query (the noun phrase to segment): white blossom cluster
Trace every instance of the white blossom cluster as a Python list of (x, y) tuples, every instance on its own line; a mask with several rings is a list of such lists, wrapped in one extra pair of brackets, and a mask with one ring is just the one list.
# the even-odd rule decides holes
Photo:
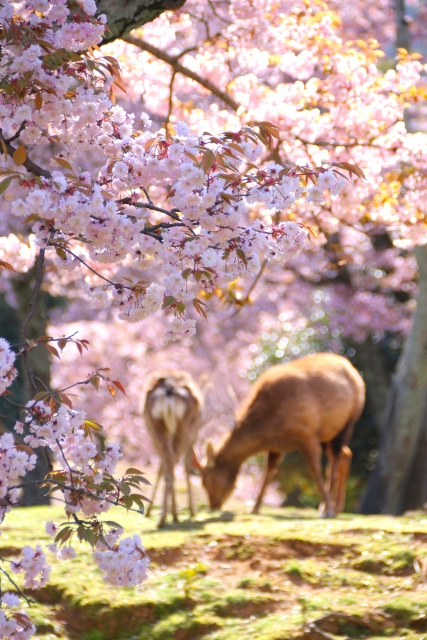
[[(185, 318), (185, 311), (202, 292), (210, 293), (249, 273), (257, 273), (264, 259), (285, 261), (300, 250), (307, 236), (306, 229), (293, 223), (285, 229), (287, 210), (299, 198), (321, 204), (325, 188), (335, 195), (343, 188), (344, 181), (331, 170), (311, 170), (311, 175), (320, 177), (318, 186), (308, 186), (300, 179), (305, 171), (271, 163), (261, 169), (246, 170), (249, 161), (254, 167), (264, 150), (259, 138), (249, 128), (215, 137), (209, 135), (193, 136), (184, 122), (177, 122), (175, 136), (171, 138), (149, 132), (150, 120), (146, 114), (141, 115), (142, 131), (135, 128), (135, 117), (110, 101), (111, 78), (107, 80), (96, 70), (104, 59), (91, 59), (92, 71), (79, 72), (78, 64), (71, 61), (48, 72), (43, 68), (41, 47), (30, 42), (22, 51), (15, 43), (5, 42), (0, 75), (16, 80), (32, 69), (30, 84), (40, 97), (38, 102), (30, 91), (18, 103), (14, 95), (3, 97), (0, 107), (4, 135), (12, 136), (19, 131), (19, 142), (31, 157), (37, 159), (38, 147), (49, 144), (53, 137), (63, 151), (52, 161), (53, 172), (43, 171), (37, 181), (31, 180), (22, 166), (10, 189), (20, 189), (10, 208), (17, 218), (30, 218), (38, 246), (57, 248), (62, 246), (64, 269), (81, 268), (88, 258), (92, 264), (122, 264), (143, 269), (157, 267), (158, 281), (142, 286), (117, 286), (91, 287), (96, 305), (118, 304), (121, 320), (137, 322), (165, 305), (174, 316), (170, 334), (194, 333), (194, 321)], [(0, 14), (0, 20), (7, 26), (15, 10), (28, 25), (36, 24), (45, 30), (44, 38), (54, 49), (63, 48), (76, 53), (100, 40), (104, 18), (93, 18), (95, 6), (91, 0), (79, 3), (79, 9), (71, 13), (65, 1), (32, 0), (24, 3), (7, 3)], [(101, 162), (101, 169), (89, 171), (75, 168), (80, 154), (88, 151)], [(149, 192), (160, 195), (169, 192), (168, 210), (151, 201)], [(285, 222), (277, 227), (270, 223), (277, 212), (284, 212)], [(250, 211), (256, 207), (263, 223), (251, 221)], [(73, 85), (72, 98), (68, 92)]]
[(141, 538), (137, 535), (132, 535), (134, 536), (121, 539), (119, 543), (111, 547), (98, 543), (98, 548), (93, 555), (94, 559), (98, 566), (104, 573), (104, 579), (109, 583), (115, 586), (130, 586), (140, 584), (147, 576), (147, 570), (149, 566), (149, 559), (142, 544)]
[[(101, 499), (107, 497), (106, 492), (97, 493), (92, 499), (89, 489), (85, 485), (74, 488), (75, 478), (83, 475), (99, 486), (104, 479), (104, 473), (112, 475), (122, 454), (118, 445), (110, 444), (101, 456), (96, 444), (87, 438), (84, 427), (85, 413), (72, 410), (62, 405), (52, 414), (51, 408), (42, 401), (30, 401), (27, 405), (28, 414), (26, 420), (31, 433), (23, 439), (31, 447), (45, 446), (52, 450), (59, 465), (66, 475), (68, 488), (63, 491), (67, 512), (74, 513), (81, 511), (87, 516), (101, 513), (108, 510), (110, 505)], [(19, 433), (23, 431), (23, 423), (18, 423), (16, 427)], [(85, 491), (85, 494), (78, 493), (79, 488)]]
[[(21, 605), (20, 599), (15, 593), (5, 592), (0, 596), (0, 604), (2, 608), (0, 610), (0, 640), (6, 639), (13, 640), (28, 640), (36, 631), (35, 627), (25, 613), (16, 609)], [(16, 613), (19, 616), (15, 617)]]
[(30, 455), (26, 452), (15, 448), (14, 436), (10, 433), (4, 433), (0, 438), (0, 498), (7, 498), (7, 502), (5, 506), (0, 507), (0, 514), (4, 514), (9, 508), (8, 504), (16, 503), (20, 489), (14, 487), (18, 480), (24, 476), (29, 471), (34, 469), (37, 459), (36, 455)]
[(5, 391), (17, 375), (16, 371), (13, 366), (16, 357), (15, 354), (11, 349), (9, 343), (4, 339), (0, 337), (0, 395)]
[(40, 546), (38, 544), (35, 549), (29, 546), (25, 546), (22, 550), (22, 558), (15, 562), (12, 562), (12, 571), (15, 573), (24, 573), (24, 588), (35, 589), (44, 586), (48, 581), (51, 569), (46, 562), (46, 558)]
[[(23, 439), (32, 447), (46, 446), (54, 452), (57, 461), (64, 473), (62, 492), (68, 514), (82, 514), (86, 517), (92, 517), (107, 511), (111, 508), (114, 496), (106, 490), (93, 491), (91, 484), (99, 486), (105, 479), (105, 474), (112, 475), (122, 454), (118, 445), (110, 444), (101, 455), (93, 441), (88, 440), (84, 429), (85, 413), (73, 411), (62, 405), (53, 414), (50, 406), (40, 400), (29, 402), (27, 406), (27, 417), (26, 421), (31, 433)], [(139, 537), (126, 538), (117, 543), (118, 537), (124, 532), (121, 528), (104, 535), (107, 546), (98, 541), (94, 557), (95, 561), (105, 573), (105, 580), (116, 586), (138, 584), (146, 578), (149, 562)], [(75, 551), (70, 545), (59, 548), (54, 544), (48, 548), (63, 560), (75, 557)], [(59, 530), (55, 523), (49, 522), (46, 526), (47, 533), (52, 536), (56, 536)], [(17, 423), (18, 432), (23, 432), (23, 423)]]

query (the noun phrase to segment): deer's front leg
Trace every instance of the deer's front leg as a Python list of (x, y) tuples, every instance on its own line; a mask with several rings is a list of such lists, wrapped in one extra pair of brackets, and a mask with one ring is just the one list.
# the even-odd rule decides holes
[(252, 510), (252, 514), (258, 514), (266, 489), (273, 479), (277, 471), (279, 465), (282, 458), (282, 454), (277, 453), (269, 451), (267, 455), (267, 460), (266, 471), (264, 481), (257, 499)]
[(195, 514), (193, 504), (192, 493), (192, 489), (190, 477), (191, 470), (192, 464), (192, 456), (194, 456), (193, 450), (191, 449), (189, 454), (186, 457), (185, 461), (185, 465), (187, 485), (188, 501), (188, 505), (190, 517), (194, 517)]
[(166, 478), (166, 472), (165, 475), (165, 479), (164, 490), (163, 499), (162, 510), (160, 518), (158, 524), (158, 528), (162, 528), (165, 524), (166, 520), (168, 505), (168, 494), (169, 496), (168, 484)]
[(169, 490), (171, 498), (171, 507), (173, 522), (178, 522), (177, 508), (176, 504), (176, 500), (174, 482), (174, 470), (172, 467), (171, 479), (169, 485)]
[(159, 483), (162, 473), (162, 465), (160, 462), (157, 477), (154, 485), (151, 498), (151, 502), (150, 502), (146, 512), (146, 517), (149, 517), (152, 509), (154, 505), (155, 496), (158, 488)]

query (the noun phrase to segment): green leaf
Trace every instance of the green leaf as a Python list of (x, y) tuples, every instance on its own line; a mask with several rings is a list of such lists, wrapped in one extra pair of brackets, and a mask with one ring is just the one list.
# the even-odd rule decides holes
[(162, 305), (162, 309), (164, 309), (176, 303), (176, 298), (172, 296), (166, 296), (164, 300)]
[(104, 524), (112, 528), (116, 529), (120, 528), (121, 529), (123, 528), (120, 524), (114, 521), (104, 521), (103, 525)]
[(140, 471), (139, 469), (133, 468), (128, 468), (125, 473), (125, 475), (132, 474), (145, 475), (144, 472)]
[(8, 177), (10, 178), (7, 178), (1, 182), (0, 183), (0, 195), (4, 193), (10, 185), (13, 178), (12, 177)]

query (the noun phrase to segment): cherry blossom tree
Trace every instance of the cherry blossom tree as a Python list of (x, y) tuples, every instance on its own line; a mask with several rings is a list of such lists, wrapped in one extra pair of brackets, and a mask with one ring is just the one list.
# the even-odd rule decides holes
[[(0, 393), (6, 404), (16, 405), (7, 394), (16, 377), (15, 358), (21, 358), (34, 396), (26, 405), (18, 404), (23, 416), (13, 427), (20, 442), (9, 432), (1, 436), (1, 520), (19, 500), (19, 492), (25, 485), (25, 476), (36, 464), (35, 450), (43, 448), (50, 463), (53, 455), (57, 464), (43, 480), (65, 506), (68, 522), (47, 524), (46, 529), (55, 539), (50, 551), (65, 560), (75, 553), (69, 542), (80, 539), (94, 546), (93, 558), (112, 585), (133, 585), (145, 580), (148, 563), (140, 537), (122, 538), (123, 528), (100, 516), (115, 504), (142, 513), (144, 496), (134, 492), (147, 482), (139, 470), (131, 467), (117, 479), (113, 474), (122, 455), (118, 445), (110, 444), (101, 453), (92, 438), (103, 430), (99, 423), (74, 407), (71, 389), (105, 384), (112, 396), (126, 391), (119, 380), (110, 378), (105, 367), (96, 368), (85, 378), (52, 391), (32, 368), (28, 352), (45, 347), (54, 357), (73, 344), (82, 354), (89, 341), (74, 334), (57, 337), (46, 335), (30, 339), (27, 333), (47, 270), (53, 285), (63, 274), (77, 272), (94, 304), (117, 309), (119, 320), (134, 323), (163, 308), (171, 318), (164, 332), (171, 337), (194, 334), (195, 322), (188, 309), (206, 317), (204, 298), (229, 290), (231, 281), (257, 273), (266, 259), (281, 264), (299, 252), (310, 234), (305, 222), (288, 218), (289, 207), (300, 199), (315, 203), (328, 191), (334, 198), (345, 188), (345, 173), (363, 177), (363, 172), (352, 163), (294, 164), (276, 159), (262, 164), (262, 156), (271, 152), (279, 134), (277, 126), (267, 121), (240, 124), (232, 131), (192, 134), (184, 121), (175, 123), (173, 132), (150, 133), (150, 119), (145, 112), (137, 118), (143, 130), (135, 128), (136, 116), (115, 103), (115, 89), (123, 87), (118, 61), (98, 48), (105, 29), (105, 15), (96, 16), (95, 2), (84, 0), (71, 8), (64, 1), (30, 0), (24, 3), (3, 2), (0, 9), (2, 43), (1, 120), (0, 142), (2, 150), (1, 210), (5, 229), (0, 267), (10, 273), (32, 253), (35, 257), (35, 279), (27, 313), (20, 328), (20, 341), (12, 347), (4, 338), (0, 343)], [(11, 572), (24, 573), (24, 587), (38, 588), (47, 582), (49, 571), (43, 550), (24, 548), (21, 559), (11, 562)], [(1, 637), (28, 638), (35, 630), (27, 617), (16, 611), (20, 599), (2, 594)], [(28, 252), (16, 250), (16, 240), (27, 243)], [(135, 269), (146, 271), (147, 279), (132, 275)], [(2, 570), (13, 586), (9, 571)]]
[[(268, 0), (247, 5), (239, 0), (202, 4), (188, 1), (180, 12), (163, 14), (149, 27), (101, 48), (106, 19), (91, 0), (83, 0), (71, 8), (61, 0), (3, 1), (0, 10), (2, 36), (1, 127), (1, 262), (7, 289), (14, 275), (35, 261), (34, 284), (16, 345), (0, 342), (1, 399), (14, 406), (8, 394), (16, 378), (15, 360), (20, 357), (34, 397), (20, 407), (24, 416), (0, 439), (2, 467), (2, 518), (19, 499), (19, 492), (36, 461), (33, 451), (42, 448), (58, 465), (45, 478), (70, 517), (63, 525), (49, 523), (46, 530), (56, 537), (53, 552), (61, 559), (73, 556), (72, 540), (85, 540), (94, 547), (94, 560), (112, 585), (134, 585), (144, 580), (148, 563), (140, 538), (121, 538), (123, 529), (101, 517), (113, 504), (143, 512), (140, 488), (145, 476), (133, 467), (117, 479), (113, 476), (122, 451), (113, 443), (100, 453), (93, 439), (102, 430), (96, 404), (90, 400), (90, 414), (74, 406), (73, 389), (105, 388), (114, 398), (126, 389), (102, 362), (88, 366), (88, 376), (72, 381), (59, 368), (53, 390), (33, 369), (29, 354), (46, 349), (55, 359), (75, 348), (87, 358), (88, 337), (65, 329), (30, 338), (28, 331), (43, 286), (56, 296), (68, 286), (75, 299), (74, 314), (90, 319), (89, 307), (103, 318), (121, 323), (123, 334), (139, 336), (136, 323), (144, 319), (153, 361), (165, 337), (180, 339), (173, 354), (177, 363), (196, 330), (196, 318), (201, 318), (194, 368), (201, 373), (208, 353), (217, 361), (216, 376), (226, 373), (228, 401), (222, 404), (227, 415), (240, 386), (230, 374), (230, 363), (247, 371), (258, 348), (252, 337), (263, 328), (270, 330), (276, 317), (285, 322), (284, 296), (293, 300), (300, 319), (324, 277), (337, 278), (330, 286), (338, 333), (356, 331), (360, 340), (371, 331), (370, 320), (385, 325), (393, 313), (396, 330), (403, 330), (407, 318), (393, 302), (384, 313), (382, 292), (411, 284), (415, 265), (403, 253), (415, 244), (425, 242), (425, 133), (409, 134), (404, 125), (404, 108), (424, 98), (419, 58), (401, 50), (395, 67), (383, 73), (377, 64), (382, 56), (375, 42), (344, 43), (340, 36), (340, 20), (324, 3), (281, 4), (281, 12)], [(25, 585), (36, 588), (49, 578), (43, 549), (26, 549), (10, 569), (25, 573)], [(5, 596), (1, 621), (3, 637), (30, 637), (32, 624), (16, 612), (17, 598)], [(347, 284), (361, 288), (352, 308), (365, 311), (365, 323), (357, 322), (349, 300)], [(232, 306), (207, 325), (203, 319), (225, 304)], [(387, 236), (391, 246), (381, 251), (374, 245), (376, 236)], [(132, 19), (111, 36), (144, 21)], [(262, 295), (263, 278), (270, 278), (269, 295)], [(241, 360), (231, 359), (247, 344)]]
[[(286, 4), (287, 14), (268, 15), (269, 3), (260, 3), (249, 11), (237, 3), (198, 5), (188, 3), (178, 14), (165, 14), (149, 29), (141, 29), (124, 40), (140, 50), (139, 62), (148, 72), (141, 78), (127, 62), (137, 51), (116, 42), (111, 50), (119, 59), (134, 91), (126, 96), (129, 109), (141, 95), (167, 129), (173, 127), (175, 120), (189, 115), (194, 129), (214, 127), (219, 118), (229, 126), (242, 119), (269, 119), (283, 132), (274, 149), (279, 154), (298, 153), (308, 163), (327, 157), (342, 162), (356, 162), (368, 177), (332, 201), (320, 202), (308, 212), (305, 203), (296, 203), (293, 212), (316, 232), (309, 248), (285, 265), (285, 269), (266, 267), (258, 286), (270, 282), (275, 289), (283, 281), (289, 301), (300, 300), (301, 315), (307, 315), (312, 296), (321, 289), (327, 314), (342, 328), (342, 334), (357, 342), (359, 352), (368, 350), (372, 362), (371, 334), (382, 335), (386, 331), (395, 331), (400, 341), (409, 330), (417, 288), (418, 268), (410, 247), (423, 240), (425, 175), (422, 147), (425, 143), (425, 133), (410, 133), (418, 124), (419, 104), (426, 100), (419, 58), (399, 48), (397, 66), (383, 58), (375, 41), (362, 42), (359, 35), (375, 31), (389, 55), (395, 52), (396, 22), (402, 22), (403, 2), (397, 17), (391, 2), (363, 9), (355, 3), (336, 3), (337, 16), (323, 3), (294, 8), (291, 2)], [(412, 3), (407, 8), (416, 18), (411, 25), (415, 41), (425, 19), (423, 3)], [(376, 412), (380, 423), (387, 387), (383, 376), (381, 385), (376, 384), (370, 396), (383, 399)], [(416, 426), (402, 474), (408, 473), (419, 436)], [(408, 416), (408, 423), (418, 425), (423, 412), (423, 400), (414, 404), (413, 399), (408, 402), (418, 417)], [(248, 296), (231, 290), (226, 297), (238, 303)], [(393, 446), (398, 458), (403, 447), (397, 437)], [(386, 462), (389, 476), (397, 465)], [(423, 379), (420, 375), (418, 396), (422, 397)], [(253, 30), (254, 22), (263, 23), (263, 30)], [(339, 36), (354, 41), (343, 46)], [(398, 499), (393, 482), (389, 494)], [(413, 221), (403, 231), (402, 220)], [(285, 54), (280, 48), (283, 41), (287, 44)]]

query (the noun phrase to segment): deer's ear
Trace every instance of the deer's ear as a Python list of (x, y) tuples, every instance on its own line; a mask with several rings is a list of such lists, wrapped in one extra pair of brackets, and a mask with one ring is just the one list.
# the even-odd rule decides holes
[(203, 470), (202, 464), (201, 464), (196, 455), (194, 451), (194, 449), (192, 449), (191, 454), (191, 463), (192, 467), (200, 472)]
[(211, 441), (210, 440), (207, 444), (206, 455), (207, 459), (206, 464), (207, 467), (212, 466), (214, 465), (215, 459), (215, 451)]

